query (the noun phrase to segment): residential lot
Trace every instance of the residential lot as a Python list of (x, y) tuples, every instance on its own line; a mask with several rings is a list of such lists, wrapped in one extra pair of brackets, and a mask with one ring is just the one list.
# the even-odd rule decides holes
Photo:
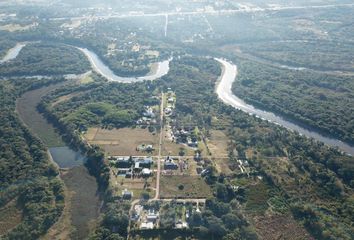
[(206, 198), (211, 196), (211, 192), (209, 186), (205, 183), (204, 179), (199, 176), (179, 176), (171, 175), (173, 176), (165, 175), (161, 177), (160, 197), (163, 198)]
[(85, 139), (86, 138), (90, 144), (95, 144), (101, 146), (105, 151), (109, 155), (132, 156), (130, 155), (139, 156), (143, 156), (147, 155), (146, 152), (138, 151), (137, 148), (140, 145), (149, 145), (158, 146), (158, 134), (150, 133), (148, 129), (138, 128), (132, 128), (112, 129), (112, 130), (97, 128), (90, 128), (85, 135)]

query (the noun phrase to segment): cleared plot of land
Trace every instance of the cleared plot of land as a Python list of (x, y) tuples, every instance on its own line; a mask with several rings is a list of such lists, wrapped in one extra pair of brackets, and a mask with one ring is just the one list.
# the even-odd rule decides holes
[(272, 216), (258, 216), (253, 218), (256, 230), (259, 235), (260, 235), (261, 239), (267, 240), (280, 239), (291, 239), (295, 240), (312, 239), (305, 229), (296, 222), (291, 216), (287, 215), (276, 215)]
[(218, 157), (228, 157), (228, 153), (227, 149), (228, 145), (228, 138), (224, 132), (219, 130), (211, 130), (211, 137), (209, 138), (208, 145), (210, 151), (213, 156)]
[(105, 151), (109, 155), (124, 155), (128, 156), (132, 155), (137, 156), (145, 156), (148, 154), (145, 152), (137, 151), (136, 149), (138, 145), (144, 144), (147, 145), (153, 145), (156, 149), (158, 146), (158, 135), (150, 133), (147, 129), (135, 128), (136, 129), (131, 128), (113, 129), (113, 130), (94, 128), (90, 128), (85, 135), (85, 138), (92, 144), (100, 145)]
[(229, 167), (228, 156), (228, 149), (227, 151), (228, 143), (228, 138), (224, 132), (219, 130), (211, 130), (211, 135), (208, 141), (208, 146), (209, 150), (213, 157), (213, 161), (216, 165), (216, 169), (221, 173), (221, 172), (227, 175), (232, 173), (232, 172)]
[(211, 192), (210, 188), (200, 176), (174, 176), (176, 175), (170, 176), (166, 175), (161, 177), (160, 182), (160, 198), (187, 198), (191, 199), (198, 198), (204, 198), (211, 197)]
[(77, 92), (62, 96), (56, 99), (57, 100), (52, 103), (52, 107), (56, 106), (58, 104), (69, 100), (74, 97), (82, 95), (88, 91), (83, 91), (81, 92)]
[(133, 192), (133, 199), (138, 199), (141, 197), (141, 193), (144, 192), (149, 193), (150, 198), (152, 198), (155, 194), (156, 179), (155, 175), (146, 179), (142, 178), (127, 178), (123, 176), (116, 176), (111, 170), (111, 185), (113, 189), (116, 196), (122, 196), (122, 191), (126, 189), (132, 192)]
[(5, 31), (11, 32), (22, 31), (28, 30), (37, 26), (38, 26), (38, 23), (33, 23), (33, 24), (22, 26), (18, 24), (12, 24), (4, 25), (0, 26), (0, 30)]
[(6, 205), (2, 208), (0, 208), (0, 236), (7, 233), (10, 230), (18, 225), (22, 220), (22, 213), (20, 209), (18, 208), (16, 200), (12, 200)]

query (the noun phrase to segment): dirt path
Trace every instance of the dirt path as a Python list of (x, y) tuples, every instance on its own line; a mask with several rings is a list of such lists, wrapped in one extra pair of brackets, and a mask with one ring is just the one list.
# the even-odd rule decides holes
[(164, 107), (164, 94), (162, 91), (161, 95), (161, 99), (160, 114), (160, 132), (159, 143), (158, 158), (158, 162), (157, 166), (158, 166), (157, 172), (156, 183), (156, 194), (154, 198), (155, 200), (159, 199), (160, 185), (161, 164), (161, 154), (162, 150), (163, 132), (163, 127)]

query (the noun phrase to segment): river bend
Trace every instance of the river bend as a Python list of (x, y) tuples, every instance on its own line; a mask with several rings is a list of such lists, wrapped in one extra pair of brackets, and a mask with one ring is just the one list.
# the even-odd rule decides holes
[(287, 120), (282, 117), (271, 112), (266, 111), (259, 109), (252, 105), (246, 103), (241, 99), (234, 95), (232, 91), (232, 86), (237, 76), (237, 66), (223, 59), (217, 58), (214, 59), (222, 65), (223, 71), (221, 76), (216, 87), (216, 92), (219, 98), (226, 104), (262, 119), (282, 126), (292, 131), (295, 131), (305, 136), (313, 138), (326, 144), (333, 147), (337, 147), (341, 150), (351, 155), (354, 155), (354, 147), (334, 138), (327, 137), (317, 132), (310, 130), (304, 128), (294, 123)]

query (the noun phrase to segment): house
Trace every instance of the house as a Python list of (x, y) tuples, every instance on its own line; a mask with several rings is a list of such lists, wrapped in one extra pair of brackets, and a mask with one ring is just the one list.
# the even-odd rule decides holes
[(188, 228), (188, 223), (184, 221), (180, 220), (175, 223), (175, 228), (178, 229), (183, 229)]
[(132, 199), (133, 195), (133, 192), (129, 191), (126, 189), (122, 191), (122, 198), (126, 200), (128, 200)]
[(135, 162), (134, 169), (136, 171), (140, 171), (141, 169), (140, 162)]
[(130, 168), (132, 166), (133, 162), (131, 158), (129, 157), (119, 157), (118, 159), (117, 157), (116, 166), (118, 168)]
[(191, 147), (198, 147), (198, 141), (196, 140), (194, 140), (190, 138), (188, 138), (187, 141), (188, 146)]
[(149, 222), (155, 223), (157, 220), (159, 216), (158, 213), (155, 213), (155, 210), (151, 209), (150, 208), (146, 216), (146, 220)]
[(147, 107), (145, 111), (143, 112), (143, 116), (151, 118), (155, 118), (156, 117), (155, 113), (154, 113), (152, 108), (151, 107)]
[(142, 222), (140, 226), (141, 231), (142, 230), (153, 229), (154, 227), (154, 226), (153, 222)]
[(167, 103), (174, 103), (174, 98), (170, 97), (169, 97), (167, 101), (169, 102)]
[(200, 161), (202, 158), (200, 153), (198, 152), (197, 151), (194, 157), (195, 162), (196, 161)]
[(164, 111), (166, 115), (170, 115), (172, 113), (172, 109), (168, 107), (167, 108), (166, 107)]
[(164, 169), (167, 170), (176, 170), (178, 169), (178, 165), (172, 161), (166, 161), (164, 164)]
[(139, 166), (143, 168), (150, 168), (153, 163), (153, 161), (152, 157), (147, 157), (143, 158), (140, 158), (135, 160), (135, 162), (139, 162), (140, 165)]
[(151, 176), (152, 172), (150, 169), (146, 168), (145, 167), (142, 171), (142, 175), (145, 177), (147, 177)]

